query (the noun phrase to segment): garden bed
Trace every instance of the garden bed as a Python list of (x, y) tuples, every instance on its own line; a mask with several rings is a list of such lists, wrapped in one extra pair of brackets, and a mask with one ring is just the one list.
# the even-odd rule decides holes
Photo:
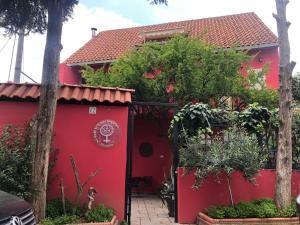
[[(75, 223), (69, 224), (65, 224), (68, 225), (117, 225), (119, 224), (118, 220), (116, 216), (113, 216), (112, 220), (109, 222), (96, 222), (88, 223), (82, 222), (84, 223), (77, 223), (73, 224)], [(39, 225), (38, 223), (37, 225)]]
[(299, 220), (298, 217), (286, 218), (255, 218), (235, 219), (214, 219), (210, 217), (205, 214), (200, 212), (197, 217), (197, 225), (220, 225), (224, 224), (229, 225), (237, 225), (241, 224), (246, 225), (257, 225), (255, 224), (264, 225), (274, 224), (277, 225), (282, 225), (299, 224)]
[(101, 222), (87, 223), (83, 223), (69, 224), (70, 225), (117, 225), (118, 223), (117, 217), (115, 215), (110, 222)]

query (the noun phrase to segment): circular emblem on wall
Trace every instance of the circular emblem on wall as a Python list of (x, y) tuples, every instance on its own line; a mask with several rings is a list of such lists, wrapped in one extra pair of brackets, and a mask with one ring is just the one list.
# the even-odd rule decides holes
[(100, 146), (105, 147), (107, 148), (112, 147), (116, 144), (117, 144), (120, 138), (120, 128), (118, 124), (115, 121), (111, 120), (103, 120), (105, 121), (98, 122), (93, 130), (93, 136), (96, 143)]

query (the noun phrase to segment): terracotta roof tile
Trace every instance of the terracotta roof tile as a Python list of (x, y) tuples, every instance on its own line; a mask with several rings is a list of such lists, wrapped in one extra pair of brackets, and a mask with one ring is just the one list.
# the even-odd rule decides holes
[(198, 38), (207, 43), (221, 47), (226, 48), (237, 46), (242, 47), (248, 47), (260, 45), (277, 45), (278, 39), (272, 32), (260, 19), (255, 13), (245, 13), (241, 14), (210, 18), (184, 21), (167, 23), (155, 25), (137, 27), (105, 31), (101, 32), (94, 38), (88, 42), (65, 61), (66, 64), (78, 64), (108, 61), (114, 60), (138, 45), (143, 44), (144, 40), (140, 34), (143, 32), (182, 28), (187, 32), (189, 37)]
[[(94, 87), (78, 85), (61, 85), (58, 96), (58, 100), (72, 101), (71, 100), (80, 102), (83, 101), (104, 103), (102, 102), (117, 103), (130, 103), (131, 101), (134, 90), (130, 89), (117, 88), (101, 87)], [(0, 83), (0, 100), (6, 99), (27, 100), (37, 100), (40, 95), (40, 84), (31, 84), (27, 83), (23, 84), (7, 83)]]

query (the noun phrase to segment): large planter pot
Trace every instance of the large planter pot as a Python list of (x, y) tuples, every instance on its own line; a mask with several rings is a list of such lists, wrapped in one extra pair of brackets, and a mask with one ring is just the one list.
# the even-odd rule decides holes
[(215, 219), (211, 218), (205, 214), (200, 212), (197, 217), (197, 225), (224, 225), (222, 224), (231, 225), (237, 225), (241, 224), (246, 225), (272, 225), (270, 224), (279, 225), (286, 225), (299, 224), (299, 220), (298, 217), (288, 218), (256, 218), (236, 219)]

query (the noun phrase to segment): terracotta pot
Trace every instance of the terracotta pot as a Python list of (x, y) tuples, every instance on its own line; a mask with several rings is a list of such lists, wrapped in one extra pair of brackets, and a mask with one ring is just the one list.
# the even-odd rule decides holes
[(200, 212), (197, 217), (197, 225), (224, 225), (222, 224), (231, 225), (237, 225), (241, 224), (246, 225), (272, 225), (270, 224), (279, 225), (286, 225), (299, 224), (299, 220), (298, 217), (286, 218), (256, 218), (236, 219), (215, 219), (211, 218), (205, 214)]

